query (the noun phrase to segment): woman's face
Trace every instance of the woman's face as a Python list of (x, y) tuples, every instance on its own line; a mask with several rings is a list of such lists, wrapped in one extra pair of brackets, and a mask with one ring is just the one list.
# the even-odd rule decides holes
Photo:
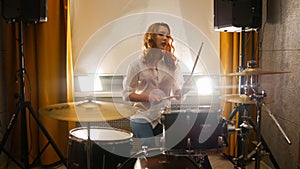
[(163, 26), (159, 26), (156, 36), (155, 41), (157, 48), (164, 49), (167, 44), (169, 43), (170, 33), (167, 27)]

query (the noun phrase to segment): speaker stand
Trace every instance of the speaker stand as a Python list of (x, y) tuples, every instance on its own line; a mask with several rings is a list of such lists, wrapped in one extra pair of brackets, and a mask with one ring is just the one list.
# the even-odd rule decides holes
[[(2, 151), (20, 167), (20, 168), (29, 169), (35, 166), (40, 158), (42, 154), (50, 144), (51, 144), (57, 154), (61, 160), (61, 161), (67, 168), (67, 164), (65, 159), (62, 154), (45, 128), (37, 115), (34, 111), (32, 107), (30, 102), (24, 101), (26, 100), (25, 96), (25, 92), (24, 75), (25, 71), (23, 49), (23, 42), (22, 25), (22, 21), (18, 21), (19, 35), (19, 56), (20, 54), (19, 61), (20, 67), (19, 71), (20, 81), (20, 92), (19, 101), (15, 112), (12, 116), (9, 123), (6, 131), (0, 143), (0, 156)], [(29, 163), (28, 141), (27, 134), (27, 123), (26, 116), (27, 110), (26, 112), (27, 109), (29, 113), (34, 119), (45, 136), (47, 138), (48, 142), (42, 149), (34, 160), (32, 164)], [(23, 165), (15, 159), (13, 157), (9, 152), (4, 149), (4, 147), (8, 139), (10, 133), (12, 129), (16, 122), (18, 114), (21, 113), (21, 137), (22, 149), (22, 153), (21, 162), (22, 160), (24, 165)]]

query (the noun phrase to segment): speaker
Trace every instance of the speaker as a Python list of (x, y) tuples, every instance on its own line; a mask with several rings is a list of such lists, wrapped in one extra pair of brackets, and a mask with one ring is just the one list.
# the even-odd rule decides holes
[(262, 16), (262, 4), (261, 0), (214, 0), (214, 29), (217, 31), (222, 31), (226, 32), (226, 31), (230, 32), (237, 31), (258, 29), (261, 27)]
[(10, 22), (18, 21), (29, 22), (35, 22), (33, 23), (40, 22), (46, 22), (47, 20), (47, 0), (2, 0), (2, 5), (1, 3), (2, 11), (2, 15), (4, 19)]

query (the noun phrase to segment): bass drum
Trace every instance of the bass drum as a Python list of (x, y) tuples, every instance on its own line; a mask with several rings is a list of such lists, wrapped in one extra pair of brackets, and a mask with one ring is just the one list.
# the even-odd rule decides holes
[(158, 149), (150, 149), (145, 151), (141, 151), (121, 165), (119, 169), (200, 169), (197, 165), (190, 157), (186, 156), (177, 156), (162, 154), (162, 152)]

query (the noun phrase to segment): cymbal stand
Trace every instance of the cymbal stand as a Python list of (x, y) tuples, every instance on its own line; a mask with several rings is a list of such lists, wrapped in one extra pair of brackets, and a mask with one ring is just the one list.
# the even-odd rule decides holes
[[(20, 69), (19, 70), (19, 76), (20, 90), (19, 103), (18, 101), (16, 110), (12, 116), (9, 123), (6, 131), (0, 143), (0, 155), (2, 151), (10, 158), (21, 168), (23, 168), (28, 169), (33, 167), (38, 161), (38, 160), (49, 144), (51, 144), (57, 154), (65, 166), (67, 166), (66, 161), (56, 145), (37, 115), (34, 111), (32, 107), (30, 102), (26, 101), (25, 92), (24, 75), (25, 71), (25, 67), (23, 51), (23, 44), (22, 25), (22, 21), (19, 21), (18, 25), (19, 39), (19, 65)], [(36, 158), (31, 165), (29, 162), (28, 141), (27, 134), (27, 132), (26, 109), (27, 108), (29, 113), (33, 116), (34, 120), (37, 122), (38, 126), (42, 131), (48, 140), (48, 142), (38, 154)], [(8, 138), (13, 126), (16, 123), (17, 117), (20, 112), (21, 114), (21, 130), (22, 155), (22, 159), (20, 160), (23, 160), (24, 166), (15, 159), (4, 148), (5, 145), (8, 139)]]
[[(250, 100), (254, 99), (256, 106), (256, 138), (257, 144), (261, 143), (262, 140), (261, 135), (261, 108), (263, 101), (266, 96), (266, 94), (263, 90), (260, 94), (254, 93), (250, 95)], [(259, 148), (256, 152), (255, 165), (255, 169), (259, 169), (260, 167), (261, 156), (261, 152)]]
[[(87, 157), (87, 169), (91, 169), (91, 155), (92, 157), (91, 149), (92, 149), (91, 147), (92, 143), (91, 145), (90, 130), (90, 122), (87, 122), (87, 138), (86, 151), (87, 155), (86, 153)], [(104, 163), (104, 161), (102, 162)], [(104, 164), (102, 165), (104, 166)]]
[(240, 163), (240, 167), (243, 169), (246, 167), (246, 162), (248, 161), (247, 154), (247, 142), (249, 138), (249, 131), (254, 127), (250, 125), (249, 124), (249, 120), (251, 120), (252, 119), (248, 116), (248, 112), (249, 111), (245, 110), (243, 115), (242, 117), (243, 121), (242, 124), (239, 125), (241, 129), (240, 133), (241, 141), (241, 156), (239, 156), (238, 161)]
[(248, 104), (240, 104), (236, 106), (235, 106), (227, 121), (227, 123), (232, 123), (231, 121), (234, 116), (235, 116), (238, 111), (239, 113), (239, 117), (240, 115), (242, 119), (242, 123), (239, 125), (239, 129), (235, 129), (239, 132), (239, 136), (241, 139), (241, 155), (238, 156), (240, 157), (230, 157), (227, 155), (223, 153), (234, 165), (234, 168), (243, 169), (245, 169), (247, 161), (248, 161), (247, 156), (247, 142), (249, 134), (249, 130), (253, 128), (250, 121), (251, 119), (252, 118), (248, 117)]
[[(243, 103), (238, 104), (240, 105), (235, 106), (227, 121), (229, 122), (227, 123), (231, 123), (232, 119), (236, 114), (238, 111), (242, 121), (242, 123), (238, 122), (240, 128), (238, 129), (240, 140), (241, 141), (239, 145), (240, 145), (239, 153), (240, 155), (236, 158), (231, 159), (230, 161), (234, 164), (235, 168), (244, 169), (245, 169), (247, 163), (250, 158), (248, 158), (249, 156), (247, 150), (247, 143), (250, 129), (256, 128), (255, 127), (255, 125), (251, 117), (249, 117), (248, 112), (248, 106), (250, 105)], [(255, 82), (255, 80), (253, 76), (248, 77), (247, 75), (244, 79), (241, 79), (240, 80), (240, 85), (242, 90), (244, 94), (248, 96), (251, 91), (249, 91), (249, 88), (254, 90), (257, 86)], [(247, 64), (247, 68), (252, 67), (255, 63), (255, 61), (248, 61)], [(244, 82), (242, 85), (241, 81), (243, 80)]]
[[(263, 139), (261, 135), (261, 113), (262, 107), (264, 107), (268, 113), (269, 115), (275, 123), (278, 128), (283, 135), (285, 139), (290, 146), (291, 142), (282, 128), (276, 119), (273, 115), (271, 111), (267, 108), (264, 102), (264, 97), (265, 99), (266, 95), (265, 91), (262, 91), (262, 92), (258, 94), (256, 90), (252, 88), (252, 89), (254, 92), (255, 93), (251, 94), (250, 99), (256, 100), (255, 101), (257, 112), (257, 119), (255, 131), (256, 131), (256, 137), (257, 145), (254, 151), (252, 151), (256, 153), (255, 164), (255, 169), (259, 169), (260, 167), (260, 163), (261, 157), (260, 148), (259, 148), (261, 144), (271, 153), (269, 149)], [(270, 155), (272, 155), (271, 159), (273, 163), (276, 168), (280, 168), (279, 167), (275, 159), (274, 159), (272, 154)]]

